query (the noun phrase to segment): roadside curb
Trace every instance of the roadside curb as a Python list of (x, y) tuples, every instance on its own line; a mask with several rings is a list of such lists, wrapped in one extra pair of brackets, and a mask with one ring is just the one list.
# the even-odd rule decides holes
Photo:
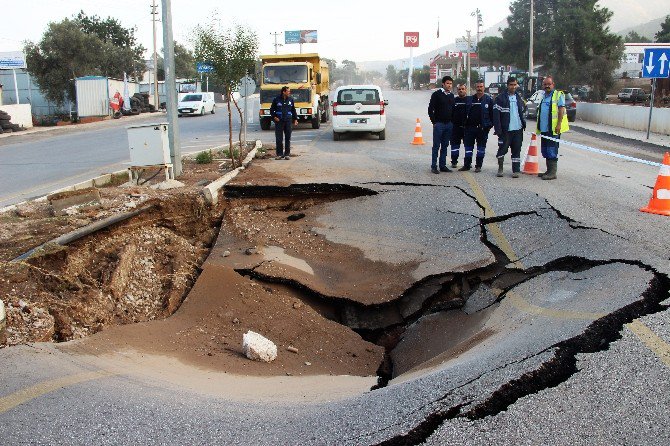
[[(101, 175), (97, 177), (52, 191), (40, 197), (31, 200), (27, 200), (0, 208), (0, 214), (16, 209), (20, 206), (30, 202), (41, 202), (46, 201), (48, 196), (55, 193), (79, 190), (94, 187), (99, 187), (107, 185), (111, 183), (115, 177), (123, 175), (128, 176), (128, 170), (125, 169)], [(249, 153), (243, 162), (242, 166), (228, 173), (211, 183), (203, 189), (203, 193), (206, 199), (209, 203), (214, 204), (218, 201), (218, 190), (225, 184), (236, 176), (243, 169), (248, 165), (262, 146), (262, 142), (256, 139), (254, 149)], [(189, 157), (193, 157), (200, 153), (212, 150), (221, 150), (228, 147), (228, 144), (207, 149), (204, 149), (200, 151), (182, 155), (182, 159)]]
[(260, 140), (256, 140), (254, 149), (250, 151), (242, 163), (242, 166), (235, 169), (227, 173), (223, 176), (203, 188), (202, 192), (206, 200), (210, 204), (216, 204), (218, 201), (218, 194), (220, 189), (226, 184), (237, 176), (242, 169), (243, 171), (253, 159), (258, 151), (262, 146), (262, 142)]

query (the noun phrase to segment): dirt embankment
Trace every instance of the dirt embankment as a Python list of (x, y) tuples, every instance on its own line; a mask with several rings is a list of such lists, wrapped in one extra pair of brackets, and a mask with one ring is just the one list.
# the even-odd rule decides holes
[[(72, 209), (65, 216), (55, 216), (49, 203), (29, 203), (0, 216), (0, 293), (7, 309), (6, 345), (40, 341), (65, 341), (84, 337), (110, 326), (163, 318), (174, 312), (192, 285), (218, 231), (223, 208), (207, 206), (200, 195), (202, 184), (221, 176), (218, 164), (198, 164), (186, 161), (181, 181), (187, 185), (183, 188), (164, 191), (153, 190), (149, 185), (125, 187), (113, 186), (100, 189), (101, 199), (99, 203)], [(65, 247), (48, 245), (42, 254), (21, 262), (10, 262), (16, 257), (45, 242), (108, 216), (139, 208), (147, 209), (136, 217), (92, 234)]]

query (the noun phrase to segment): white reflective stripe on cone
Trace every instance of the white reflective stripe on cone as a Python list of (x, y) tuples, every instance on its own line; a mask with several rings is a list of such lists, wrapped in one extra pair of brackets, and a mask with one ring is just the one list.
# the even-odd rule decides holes
[(657, 198), (660, 199), (666, 200), (670, 200), (670, 190), (666, 189), (661, 189), (657, 190)]
[(538, 158), (539, 157), (530, 155), (526, 157), (526, 162), (532, 162), (536, 163), (538, 162)]
[(670, 176), (670, 166), (668, 165), (662, 165), (659, 174), (659, 176)]

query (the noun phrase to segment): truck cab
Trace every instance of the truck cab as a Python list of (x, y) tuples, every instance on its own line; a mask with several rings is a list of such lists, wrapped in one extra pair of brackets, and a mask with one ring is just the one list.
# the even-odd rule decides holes
[(294, 54), (261, 56), (262, 63), (260, 93), (260, 123), (263, 130), (270, 129), (272, 122), (270, 115), (270, 109), (273, 99), (279, 95), (283, 86), (288, 86), (291, 90), (291, 95), (294, 99), (298, 122), (310, 122), (313, 128), (319, 128), (321, 122), (327, 122), (329, 115), (329, 106), (328, 99), (329, 85), (328, 68), (326, 64), (322, 65), (318, 54)]

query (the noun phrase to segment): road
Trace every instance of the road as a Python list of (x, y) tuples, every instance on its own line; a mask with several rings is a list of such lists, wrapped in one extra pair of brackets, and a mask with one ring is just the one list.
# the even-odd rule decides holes
[[(81, 126), (64, 127), (44, 132), (12, 136), (0, 139), (0, 208), (26, 200), (45, 195), (54, 190), (107, 173), (126, 169), (130, 163), (126, 127), (136, 125), (167, 121), (165, 114), (157, 113)], [(210, 115), (178, 118), (182, 153), (190, 153), (228, 143), (228, 122), (225, 104), (219, 104), (216, 114)], [(265, 132), (261, 135), (257, 119), (255, 124), (249, 124), (249, 138), (262, 138), (267, 141), (272, 140), (272, 133)], [(234, 129), (239, 129), (239, 115), (233, 110)], [(238, 131), (234, 130), (233, 141), (237, 140)]]
[[(353, 136), (334, 143), (329, 124), (318, 130), (298, 129), (291, 161), (256, 161), (239, 182), (259, 187), (282, 175), (295, 184), (347, 184), (369, 189), (372, 194), (319, 207), (317, 232), (331, 242), (358, 249), (370, 261), (409, 265), (413, 279), (406, 290), (427, 289), (436, 280), (450, 288), (455, 276), (472, 288), (462, 309), (436, 310), (407, 321), (395, 364), (407, 366), (382, 389), (338, 396), (302, 377), (281, 377), (267, 389), (249, 381), (189, 367), (168, 358), (119, 352), (112, 356), (80, 355), (65, 346), (39, 344), (0, 350), (0, 362), (13, 373), (3, 377), (0, 392), (0, 441), (4, 444), (334, 444), (471, 444), (670, 444), (670, 423), (664, 409), (670, 404), (670, 327), (667, 303), (670, 296), (668, 218), (639, 212), (649, 199), (659, 168), (561, 145), (558, 180), (544, 182), (533, 176), (512, 179), (508, 157), (504, 179), (495, 177), (495, 139), (490, 139), (483, 172), (430, 174), (430, 127), (423, 119), (424, 146), (410, 146), (416, 118), (423, 118), (430, 92), (389, 92), (387, 140), (379, 141), (373, 136)], [(659, 162), (661, 152), (626, 141), (620, 150)], [(564, 139), (613, 150), (612, 144), (585, 133), (572, 132)], [(205, 266), (224, 263), (224, 243), (217, 243)], [(275, 277), (291, 284), (301, 277), (288, 270)], [(278, 396), (288, 384), (298, 388), (294, 394)], [(427, 355), (430, 348), (439, 348), (440, 354)], [(264, 132), (261, 139), (271, 141), (272, 133)], [(315, 285), (314, 293), (329, 294)], [(324, 384), (335, 378), (323, 376)]]

